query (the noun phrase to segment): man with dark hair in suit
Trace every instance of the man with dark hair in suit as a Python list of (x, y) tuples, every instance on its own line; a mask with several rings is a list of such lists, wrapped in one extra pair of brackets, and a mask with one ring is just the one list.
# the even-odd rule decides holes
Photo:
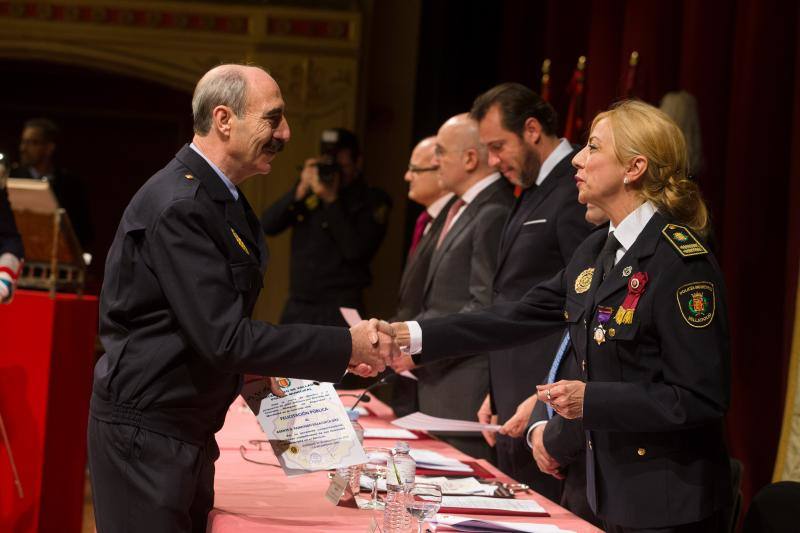
[(268, 252), (258, 219), (238, 186), (253, 175), (270, 173), (274, 159), (291, 136), (280, 89), (274, 79), (257, 66), (221, 65), (207, 72), (196, 85), (192, 103), (195, 136), (167, 165), (150, 178), (134, 196), (123, 215), (108, 256), (100, 304), (100, 339), (106, 352), (95, 366), (88, 433), (89, 459), (98, 532), (127, 531), (206, 532), (208, 513), (214, 504), (214, 462), (220, 454), (213, 435), (222, 427), (229, 405), (240, 391), (243, 374), (282, 375), (325, 381), (338, 381), (347, 368), (365, 377), (383, 370), (388, 357), (391, 328), (384, 324), (380, 333), (364, 321), (352, 328), (300, 325), (277, 326), (251, 319), (267, 264)]
[[(571, 161), (576, 151), (566, 139), (558, 139), (555, 130), (557, 119), (555, 110), (536, 93), (520, 84), (506, 83), (489, 90), (475, 100), (471, 114), (479, 123), (481, 140), (488, 148), (489, 164), (500, 170), (509, 181), (522, 189), (502, 232), (497, 269), (493, 281), (493, 303), (516, 301), (531, 287), (551, 277), (565, 267), (575, 249), (589, 233), (591, 227), (584, 219), (585, 207), (578, 202)], [(539, 472), (521, 435), (530, 415), (527, 404), (517, 407), (532, 393), (531, 384), (543, 382), (559, 340), (559, 334), (555, 333), (529, 345), (503, 350), (489, 357), (491, 388), (478, 413), (478, 420), (489, 423), (494, 412), (500, 424), (506, 425), (499, 435), (485, 434), (491, 445), (496, 437), (498, 467), (512, 477), (530, 485), (538, 492), (557, 501), (560, 490), (558, 480)]]
[[(408, 198), (424, 207), (416, 221), (400, 285), (397, 310), (392, 321), (403, 321), (412, 319), (421, 312), (424, 286), (427, 278), (429, 264), (450, 204), (453, 200), (453, 193), (443, 189), (440, 182), (439, 167), (435, 163), (436, 136), (431, 136), (424, 139), (418, 143), (412, 152), (408, 168), (404, 178), (409, 184)], [(402, 416), (418, 410), (416, 382), (412, 379), (399, 377), (393, 384), (391, 405), (397, 416)]]
[(58, 126), (47, 118), (34, 118), (25, 122), (20, 141), (20, 162), (11, 169), (10, 177), (48, 181), (61, 207), (65, 209), (82, 247), (86, 250), (90, 250), (93, 234), (91, 226), (87, 190), (81, 179), (56, 165), (55, 159), (60, 132)]
[[(496, 267), (498, 245), (503, 225), (513, 202), (511, 187), (489, 164), (486, 148), (480, 141), (478, 123), (465, 113), (451, 118), (438, 131), (436, 143), (436, 160), (444, 188), (455, 193), (458, 198), (449, 208), (433, 253), (424, 289), (422, 310), (417, 320), (479, 309), (490, 304), (492, 296), (492, 281)], [(471, 421), (489, 389), (487, 354), (477, 354), (471, 357), (437, 362), (414, 371), (419, 376), (418, 395), (421, 412), (431, 415)], [(480, 435), (447, 433), (439, 436), (472, 457), (488, 458), (492, 454)], [(410, 358), (403, 358), (407, 367), (411, 367)]]

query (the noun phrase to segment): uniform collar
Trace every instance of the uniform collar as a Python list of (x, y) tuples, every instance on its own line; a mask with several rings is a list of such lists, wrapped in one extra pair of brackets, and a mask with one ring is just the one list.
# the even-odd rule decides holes
[(239, 193), (236, 186), (204, 153), (193, 143), (189, 143), (189, 147), (204, 159), (226, 186), (235, 200), (239, 200)]
[(650, 220), (656, 212), (654, 205), (650, 201), (646, 201), (623, 219), (616, 228), (613, 224), (609, 224), (609, 232), (614, 232), (614, 236), (619, 243), (621, 248), (626, 252), (630, 249)]

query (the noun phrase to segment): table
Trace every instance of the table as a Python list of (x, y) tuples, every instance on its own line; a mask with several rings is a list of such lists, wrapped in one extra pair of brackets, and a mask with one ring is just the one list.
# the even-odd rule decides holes
[(81, 528), (86, 457), (86, 436), (98, 311), (98, 303), (96, 297), (57, 293), (54, 298), (44, 291), (17, 290), (12, 303), (0, 306), (0, 408), (24, 491), (24, 498), (18, 498), (6, 449), (0, 440), (0, 531), (17, 533), (42, 531), (79, 532)]
[[(217, 533), (236, 532), (259, 532), (284, 533), (301, 531), (326, 532), (366, 532), (373, 515), (371, 511), (335, 506), (325, 500), (324, 495), (329, 483), (326, 471), (293, 478), (286, 477), (280, 468), (258, 465), (244, 461), (238, 448), (252, 439), (266, 439), (254, 415), (239, 397), (230, 408), (223, 428), (216, 435), (221, 455), (216, 463), (215, 508), (210, 514), (208, 531)], [(549, 523), (579, 533), (595, 533), (601, 531), (553, 502), (537, 494), (520, 493), (516, 497), (537, 500), (549, 514), (550, 518), (465, 515), (493, 520)], [(374, 398), (365, 406), (372, 415), (359, 419), (364, 428), (389, 427), (394, 415), (389, 407)], [(461, 460), (474, 460), (442, 441), (428, 438), (410, 441), (412, 448), (428, 449)], [(514, 481), (488, 462), (480, 460), (480, 464), (503, 482)], [(365, 445), (392, 447), (394, 441), (382, 439), (365, 439)], [(277, 460), (271, 452), (263, 452), (260, 456), (263, 460), (277, 464)]]

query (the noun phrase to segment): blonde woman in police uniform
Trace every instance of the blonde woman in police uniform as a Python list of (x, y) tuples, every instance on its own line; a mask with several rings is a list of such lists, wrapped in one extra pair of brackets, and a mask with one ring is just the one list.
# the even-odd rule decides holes
[[(607, 531), (715, 531), (722, 528), (724, 508), (731, 500), (729, 463), (722, 437), (722, 422), (729, 403), (729, 339), (724, 282), (716, 261), (704, 245), (709, 216), (696, 185), (689, 180), (685, 142), (679, 128), (662, 112), (642, 102), (626, 101), (595, 117), (588, 144), (573, 159), (580, 202), (596, 204), (612, 221), (596, 229), (576, 251), (568, 266), (552, 279), (531, 289), (519, 302), (495, 305), (480, 312), (395, 324), (398, 344), (419, 355), (420, 362), (526, 343), (567, 323), (571, 341), (567, 354), (581, 370), (581, 379), (539, 386), (539, 399), (548, 403), (564, 418), (581, 418), (586, 431), (587, 498)], [(534, 357), (553, 357), (549, 354), (530, 354)]]

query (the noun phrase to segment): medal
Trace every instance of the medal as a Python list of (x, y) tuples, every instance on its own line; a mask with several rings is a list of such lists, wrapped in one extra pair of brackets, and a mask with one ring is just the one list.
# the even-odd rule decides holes
[(606, 341), (606, 325), (610, 319), (613, 309), (614, 308), (603, 306), (598, 306), (596, 316), (597, 325), (593, 332), (593, 338), (598, 345), (600, 345)]
[(628, 283), (628, 293), (623, 302), (618, 309), (614, 319), (618, 324), (631, 324), (636, 307), (648, 281), (648, 276), (646, 272), (636, 272), (630, 279)]

